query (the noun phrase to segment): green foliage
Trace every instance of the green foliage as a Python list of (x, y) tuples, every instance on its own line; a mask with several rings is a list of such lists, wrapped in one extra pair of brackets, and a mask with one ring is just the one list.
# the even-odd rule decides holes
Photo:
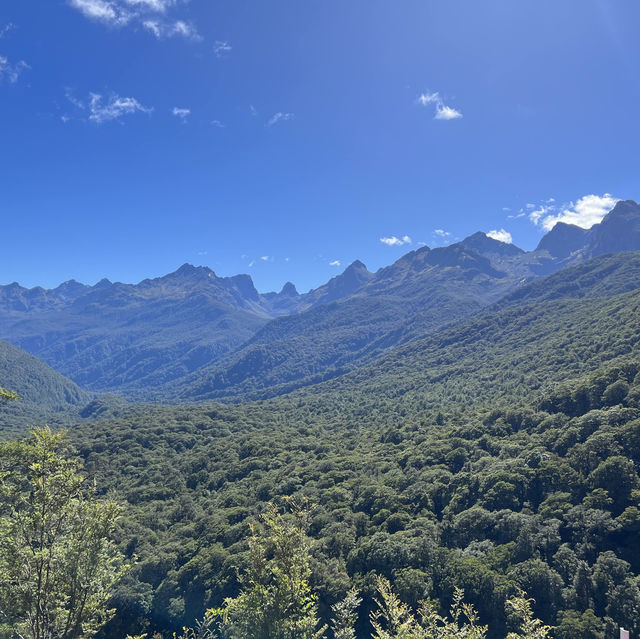
[(394, 593), (388, 580), (380, 576), (377, 581), (378, 598), (376, 602), (379, 609), (371, 613), (371, 623), (374, 631), (373, 639), (482, 639), (486, 637), (487, 628), (478, 625), (477, 616), (472, 606), (463, 602), (463, 593), (459, 588), (455, 591), (449, 619), (438, 614), (430, 601), (422, 602), (417, 618), (409, 607), (400, 601)]
[(29, 440), (0, 444), (0, 623), (11, 628), (15, 636), (27, 639), (69, 639), (93, 637), (115, 612), (108, 605), (115, 584), (123, 572), (122, 560), (111, 539), (121, 509), (111, 500), (95, 500), (95, 490), (81, 474), (79, 464), (65, 456), (62, 436), (46, 429), (34, 431)]
[(249, 546), (248, 565), (245, 573), (241, 577), (242, 592), (238, 597), (226, 599), (221, 609), (217, 613), (220, 618), (220, 633), (226, 639), (319, 639), (324, 636), (325, 627), (319, 628), (316, 596), (312, 594), (308, 581), (310, 576), (308, 541), (306, 534), (308, 511), (293, 504), (292, 518), (283, 518), (273, 504), (261, 517), (262, 529), (253, 528)]
[(14, 391), (10, 391), (0, 387), (0, 403), (7, 401), (10, 401), (19, 399), (19, 395)]
[(534, 601), (527, 599), (525, 593), (520, 593), (519, 595), (507, 601), (507, 605), (511, 610), (512, 615), (517, 619), (520, 631), (507, 634), (507, 639), (547, 639), (550, 635), (552, 628), (533, 616), (531, 605)]
[(362, 602), (355, 588), (352, 588), (343, 599), (332, 606), (332, 619), (331, 628), (333, 633), (334, 639), (355, 639), (356, 637), (354, 626), (358, 618), (358, 608)]
[(13, 390), (0, 389), (0, 434), (6, 435), (11, 432), (24, 435), (28, 426), (37, 423), (58, 423), (62, 417), (68, 424), (69, 418), (77, 419), (78, 407), (89, 401), (90, 396), (71, 381), (52, 369), (43, 362), (19, 348), (0, 340), (0, 379), (4, 385)]

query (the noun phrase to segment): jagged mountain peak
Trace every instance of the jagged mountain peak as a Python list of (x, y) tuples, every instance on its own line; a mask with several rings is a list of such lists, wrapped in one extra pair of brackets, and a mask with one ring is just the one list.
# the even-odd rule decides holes
[(464, 239), (460, 244), (477, 252), (483, 255), (488, 254), (495, 254), (503, 256), (511, 256), (523, 254), (524, 250), (511, 243), (504, 242), (491, 237), (485, 232), (478, 231)]
[(96, 283), (93, 287), (93, 289), (101, 289), (106, 288), (112, 285), (113, 283), (107, 278), (102, 278), (101, 280)]
[(292, 282), (289, 281), (285, 283), (280, 292), (279, 295), (284, 296), (291, 297), (295, 297), (299, 294), (296, 287)]
[(547, 251), (553, 258), (563, 259), (568, 257), (573, 253), (584, 248), (589, 236), (589, 231), (580, 227), (562, 222), (558, 222), (554, 226), (547, 234), (543, 236), (535, 250), (538, 251)]
[(216, 277), (216, 273), (208, 267), (204, 266), (195, 266), (189, 263), (185, 263), (175, 271), (164, 277), (178, 276), (183, 277), (205, 276), (210, 277)]
[(586, 252), (586, 257), (594, 257), (602, 254), (636, 250), (640, 250), (640, 205), (632, 200), (619, 201), (599, 224), (593, 226), (589, 233), (589, 245)]
[(345, 274), (347, 271), (354, 270), (363, 270), (368, 271), (368, 270), (365, 264), (361, 261), (357, 259), (351, 263), (345, 270)]
[(258, 292), (254, 285), (252, 278), (247, 274), (240, 274), (228, 278), (224, 278), (224, 280), (229, 282), (241, 295), (245, 300), (257, 301), (260, 297)]

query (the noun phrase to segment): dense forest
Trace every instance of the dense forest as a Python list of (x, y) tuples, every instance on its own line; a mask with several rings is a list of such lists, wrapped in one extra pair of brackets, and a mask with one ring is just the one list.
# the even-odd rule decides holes
[(92, 407), (96, 417), (69, 432), (87, 468), (104, 491), (113, 490), (128, 505), (118, 534), (127, 556), (137, 558), (137, 567), (116, 593), (118, 616), (103, 632), (104, 638), (147, 629), (169, 633), (203, 616), (205, 610), (238, 593), (238, 570), (246, 566), (250, 524), (269, 504), (287, 497), (304, 498), (312, 505), (309, 534), (313, 540), (311, 583), (324, 618), (354, 584), (362, 594), (357, 637), (367, 637), (376, 576), (388, 577), (403, 600), (413, 606), (428, 596), (447, 611), (457, 586), (489, 626), (489, 637), (504, 637), (509, 628), (505, 602), (522, 588), (535, 600), (534, 613), (556, 628), (555, 637), (612, 637), (617, 623), (637, 632), (640, 604), (637, 534), (640, 529), (640, 486), (638, 477), (640, 417), (639, 296), (633, 291), (607, 297), (562, 298), (502, 309), (408, 346), (339, 380), (266, 402), (233, 406), (124, 407), (98, 401)]

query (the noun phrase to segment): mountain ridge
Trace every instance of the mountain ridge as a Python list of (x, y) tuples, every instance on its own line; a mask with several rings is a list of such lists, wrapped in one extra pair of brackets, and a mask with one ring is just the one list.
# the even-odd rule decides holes
[[(260, 293), (247, 273), (220, 278), (209, 267), (184, 264), (172, 273), (132, 284), (102, 280), (92, 287), (69, 279), (54, 289), (25, 288), (16, 283), (0, 287), (0, 337), (34, 354), (88, 390), (114, 392), (141, 398), (167, 394), (188, 397), (232, 397), (283, 384), (303, 385), (353, 369), (384, 351), (475, 313), (526, 284), (557, 271), (584, 262), (610, 250), (640, 249), (640, 206), (631, 200), (618, 202), (601, 223), (587, 230), (560, 222), (529, 252), (478, 232), (449, 246), (413, 250), (372, 274), (358, 259), (324, 285), (300, 294), (293, 283), (285, 283), (280, 292)], [(192, 394), (172, 389), (191, 385), (201, 390)]]

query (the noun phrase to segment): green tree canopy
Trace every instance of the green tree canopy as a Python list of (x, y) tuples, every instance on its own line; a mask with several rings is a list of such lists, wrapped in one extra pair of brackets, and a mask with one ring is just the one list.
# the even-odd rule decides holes
[(34, 431), (28, 439), (0, 444), (0, 628), (14, 632), (9, 636), (27, 639), (76, 639), (92, 637), (113, 614), (108, 605), (113, 586), (124, 571), (124, 563), (111, 538), (120, 509), (113, 500), (96, 500), (95, 489), (81, 473), (80, 463), (66, 456), (63, 435), (43, 429)]

